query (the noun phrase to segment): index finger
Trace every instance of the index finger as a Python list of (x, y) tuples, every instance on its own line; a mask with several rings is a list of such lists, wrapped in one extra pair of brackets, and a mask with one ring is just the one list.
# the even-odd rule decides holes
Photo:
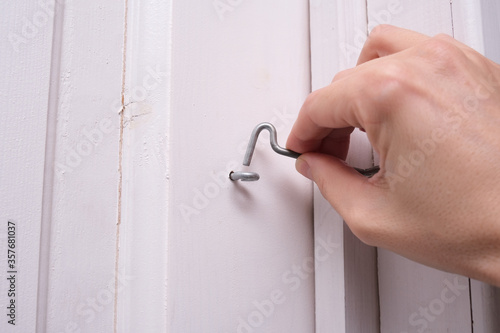
[[(322, 140), (328, 136), (339, 136), (346, 132), (343, 128), (350, 128), (354, 127), (365, 128), (363, 113), (370, 109), (374, 113), (376, 99), (370, 86), (377, 87), (379, 83), (373, 80), (373, 75), (366, 74), (365, 66), (370, 64), (377, 65), (378, 58), (404, 51), (431, 38), (425, 35), (409, 30), (387, 25), (380, 25), (373, 30), (364, 46), (358, 61), (357, 70), (343, 73), (328, 86), (311, 93), (306, 100), (292, 129), (287, 142), (287, 147), (300, 153), (318, 150), (322, 143)], [(383, 66), (378, 69), (383, 72)]]
[(351, 89), (349, 82), (353, 80), (349, 78), (344, 78), (314, 92), (309, 95), (303, 105), (295, 122), (287, 140), (286, 147), (300, 153), (316, 151), (320, 148), (323, 140), (328, 136), (336, 136), (333, 132), (337, 131), (339, 137), (343, 134), (348, 135), (352, 132), (352, 127), (362, 127), (356, 115), (355, 111), (359, 108), (357, 94), (355, 90)]

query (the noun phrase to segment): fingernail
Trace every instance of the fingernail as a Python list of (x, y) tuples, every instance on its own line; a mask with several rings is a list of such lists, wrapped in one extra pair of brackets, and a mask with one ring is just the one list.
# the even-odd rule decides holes
[(295, 167), (296, 165), (296, 170), (305, 177), (311, 180), (312, 180), (312, 177), (309, 164), (304, 160), (304, 158), (299, 157), (296, 162)]

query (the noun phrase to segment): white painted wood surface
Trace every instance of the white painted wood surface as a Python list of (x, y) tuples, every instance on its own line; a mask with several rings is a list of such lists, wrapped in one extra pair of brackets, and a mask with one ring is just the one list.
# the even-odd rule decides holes
[(128, 0), (126, 44), (123, 125), (123, 139), (121, 164), (123, 175), (122, 181), (121, 212), (119, 239), (119, 249), (117, 253), (118, 271), (131, 280), (125, 285), (121, 286), (116, 305), (116, 331), (121, 333), (132, 332), (167, 332), (166, 297), (168, 279), (167, 274), (168, 189), (168, 142), (170, 106), (169, 98), (170, 94), (171, 1), (159, 1), (147, 2), (139, 0)]
[[(42, 9), (37, 3), (25, 1), (14, 6), (6, 2), (0, 3), (0, 51), (1, 55), (0, 78), (1, 114), (0, 131), (1, 135), (0, 154), (0, 293), (1, 320), (0, 325), (0, 332), (34, 332), (36, 328), (37, 289), (38, 281), (38, 260), (42, 210), (45, 149), (47, 116), (49, 104), (49, 89), (51, 62), (53, 16), (51, 11)], [(16, 224), (16, 234), (15, 261), (13, 269), (17, 274), (6, 273), (10, 269), (7, 265), (7, 226), (9, 220)], [(15, 301), (15, 318), (7, 317), (11, 298)], [(15, 288), (11, 288), (10, 282), (6, 279), (12, 275), (15, 275)], [(9, 324), (7, 320), (14, 320), (15, 326)], [(16, 294), (9, 297), (10, 292)], [(36, 15), (36, 22), (32, 22)]]
[[(2, 87), (13, 87), (2, 91), (9, 102), (6, 127), (18, 130), (13, 138), (18, 145), (2, 145), (2, 149), (9, 149), (7, 160), (10, 170), (4, 176), (9, 177), (10, 189), (17, 188), (16, 206), (18, 218), (12, 210), (9, 217), (20, 221), (19, 245), (20, 260), (18, 327), (5, 327), (2, 319), (2, 331), (44, 332), (113, 331), (115, 283), (127, 283), (126, 276), (117, 278), (115, 261), (118, 187), (119, 108), (121, 101), (123, 59), (124, 8), (122, 2), (103, 3), (96, 1), (46, 1), (27, 6), (24, 2), (2, 4), (2, 28), (19, 32), (26, 40), (18, 45), (19, 52), (9, 46), (1, 49), (6, 53), (2, 61), (2, 71), (8, 70), (2, 81)], [(19, 158), (21, 149), (28, 158), (12, 163), (12, 158)], [(29, 122), (22, 126), (13, 116)], [(30, 173), (16, 171), (30, 168)], [(2, 291), (2, 308), (6, 297)]]
[(122, 95), (123, 51), (125, 12), (124, 2), (68, 1), (63, 4), (62, 17), (56, 18), (63, 21), (60, 54), (54, 56), (52, 72), (60, 72), (58, 85), (57, 121), (54, 133), (50, 133), (55, 143), (54, 161), (47, 160), (48, 165), (55, 163), (51, 213), (50, 218), (50, 252), (48, 262), (48, 279), (45, 309), (42, 304), (38, 311), (46, 311), (46, 323), (37, 330), (49, 332), (61, 332), (79, 329), (83, 331), (112, 331), (114, 327), (114, 301), (118, 287), (127, 283), (126, 275), (118, 276), (115, 262), (117, 249), (117, 225), (119, 221), (120, 158), (119, 153), (120, 131), (120, 116), (118, 112)]
[[(314, 332), (314, 273), (312, 207), (312, 187), (310, 182), (296, 173), (293, 160), (276, 154), (271, 150), (267, 131), (261, 134), (263, 143), (258, 146), (249, 169), (260, 173), (261, 179), (253, 183), (231, 183), (228, 179), (229, 170), (242, 170), (243, 153), (252, 130), (261, 121), (273, 122), (278, 130), (278, 140), (283, 146), (300, 106), (310, 90), (309, 62), (308, 1), (300, 0), (209, 2), (189, 1), (173, 1), (171, 109), (170, 126), (170, 174), (168, 252), (168, 289), (167, 308), (168, 328), (170, 332)], [(224, 7), (213, 7), (218, 3), (225, 3)]]
[(472, 323), (470, 313), (469, 283), (467, 278), (439, 271), (416, 263), (394, 254), (385, 250), (379, 249), (378, 265), (379, 269), (379, 286), (381, 321), (381, 332), (471, 332)]
[[(484, 54), (489, 58), (498, 63), (500, 63), (500, 45), (498, 42), (498, 36), (500, 36), (500, 22), (499, 18), (500, 14), (500, 2), (493, 0), (480, 0), (481, 12), (482, 32), (482, 36), (484, 43)], [(463, 2), (466, 2), (463, 0), (459, 2), (455, 0), (455, 4), (458, 5)]]

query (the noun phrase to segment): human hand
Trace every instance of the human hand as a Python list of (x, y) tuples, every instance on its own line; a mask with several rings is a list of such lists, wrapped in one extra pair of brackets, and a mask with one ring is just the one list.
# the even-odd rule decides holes
[[(390, 26), (385, 25), (374, 28), (362, 51), (356, 67), (337, 74), (330, 85), (311, 93), (305, 102), (287, 141), (287, 148), (302, 153), (296, 165), (298, 171), (315, 182), (323, 195), (345, 220), (351, 229), (364, 243), (388, 249), (414, 260), (433, 267), (465, 275), (500, 286), (500, 66), (449, 36), (441, 35), (432, 38), (418, 33)], [(347, 154), (350, 134), (356, 127), (365, 130), (374, 150), (380, 155), (380, 172), (368, 180), (343, 162)]]

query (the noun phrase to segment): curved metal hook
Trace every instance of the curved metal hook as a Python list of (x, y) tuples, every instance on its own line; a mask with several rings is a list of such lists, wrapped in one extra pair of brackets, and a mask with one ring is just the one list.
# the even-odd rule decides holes
[(260, 177), (258, 173), (253, 172), (231, 171), (229, 174), (229, 179), (233, 181), (239, 180), (244, 181), (256, 181), (260, 179)]
[(293, 158), (299, 158), (300, 154), (291, 150), (283, 148), (277, 143), (277, 133), (276, 129), (272, 124), (267, 122), (263, 122), (256, 126), (251, 134), (250, 139), (245, 156), (243, 161), (243, 165), (249, 166), (254, 152), (258, 137), (261, 131), (265, 129), (269, 131), (270, 135), (270, 143), (272, 148), (276, 153)]
[[(277, 132), (275, 127), (270, 123), (264, 122), (257, 125), (252, 132), (250, 138), (243, 162), (243, 165), (248, 166), (250, 165), (257, 141), (259, 135), (262, 130), (268, 130), (270, 134), (270, 142), (272, 149), (277, 153), (289, 157), (297, 159), (301, 154), (291, 150), (279, 146), (277, 139)], [(260, 177), (258, 173), (253, 172), (231, 171), (228, 177), (233, 181), (237, 180), (248, 181), (254, 181), (259, 180)], [(375, 166), (367, 169), (353, 168), (359, 173), (367, 177), (371, 177), (377, 173), (380, 169), (379, 166)]]
[(354, 167), (355, 170), (359, 173), (363, 175), (368, 178), (372, 177), (373, 176), (380, 171), (380, 167), (378, 166), (374, 166), (366, 169), (362, 169)]

